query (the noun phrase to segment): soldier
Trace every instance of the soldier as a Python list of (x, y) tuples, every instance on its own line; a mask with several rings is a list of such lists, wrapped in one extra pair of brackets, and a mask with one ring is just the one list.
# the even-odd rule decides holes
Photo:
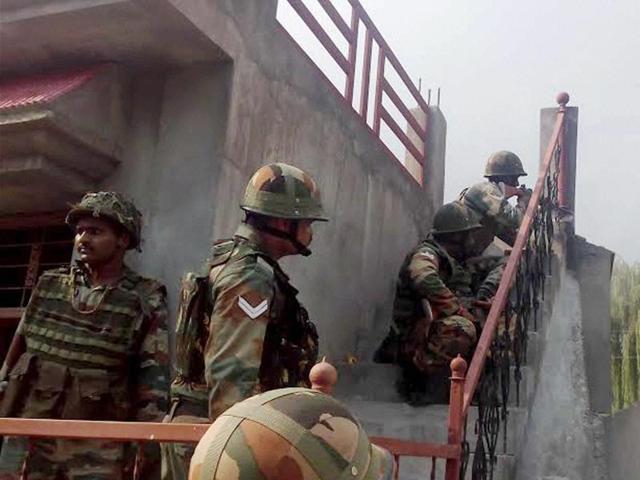
[(398, 383), (399, 391), (410, 404), (423, 404), (446, 400), (445, 379), (450, 361), (459, 354), (469, 360), (476, 342), (476, 320), (455, 292), (463, 288), (470, 291), (469, 277), (459, 264), (468, 257), (477, 255), (477, 247), (473, 241), (473, 232), (481, 227), (473, 213), (458, 201), (443, 206), (435, 214), (431, 235), (408, 254), (400, 270), (394, 303), (391, 331), (376, 354), (375, 361), (383, 363), (398, 363), (403, 369), (403, 379)]
[(391, 480), (396, 477), (396, 465), (389, 452), (370, 443), (361, 425), (343, 405), (331, 397), (313, 390), (298, 388), (289, 388), (270, 391), (238, 403), (220, 416), (207, 431), (197, 446), (191, 464), (188, 480), (334, 480), (347, 478), (357, 480)]
[[(508, 151), (500, 151), (491, 155), (487, 162), (484, 176), (488, 180), (476, 184), (462, 191), (458, 199), (479, 216), (484, 229), (475, 233), (478, 243), (486, 242), (487, 247), (495, 236), (512, 246), (531, 195), (531, 190), (519, 186), (519, 177), (527, 175), (518, 156)], [(512, 206), (507, 200), (513, 196), (517, 196), (517, 206)]]
[[(296, 298), (297, 292), (277, 262), (280, 258), (290, 255), (309, 255), (313, 221), (326, 221), (320, 199), (320, 194), (312, 178), (300, 169), (283, 163), (276, 163), (261, 167), (249, 181), (241, 206), (246, 214), (233, 239), (216, 242), (201, 275), (189, 274), (184, 278), (176, 328), (177, 374), (171, 388), (172, 406), (167, 420), (175, 422), (210, 422), (234, 404), (255, 394), (282, 387), (308, 386), (308, 372), (316, 361), (318, 346), (315, 326), (310, 322), (306, 311)], [(164, 445), (164, 478), (177, 479), (186, 478), (192, 447), (188, 445)]]
[[(12, 350), (21, 354), (12, 356), (2, 368), (8, 372), (8, 382), (0, 407), (0, 415), (27, 418), (133, 421), (159, 421), (166, 411), (169, 373), (166, 297), (165, 287), (157, 281), (142, 277), (123, 263), (125, 251), (140, 247), (141, 214), (131, 202), (113, 191), (86, 194), (69, 212), (66, 221), (75, 231), (75, 247), (78, 259), (75, 265), (45, 272), (41, 275), (18, 327)], [(133, 466), (132, 446), (108, 441), (43, 439), (31, 441), (26, 463), (28, 479), (66, 479), (109, 480), (131, 478)], [(143, 479), (159, 468), (159, 448), (148, 445), (137, 468)], [(2, 466), (6, 473), (11, 452), (4, 452)], [(16, 443), (7, 442), (4, 447), (9, 450)]]

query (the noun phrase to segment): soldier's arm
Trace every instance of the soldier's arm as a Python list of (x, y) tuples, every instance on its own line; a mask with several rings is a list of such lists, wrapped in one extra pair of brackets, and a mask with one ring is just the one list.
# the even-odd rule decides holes
[(427, 250), (420, 250), (413, 255), (409, 267), (409, 273), (414, 288), (421, 297), (429, 301), (435, 318), (439, 318), (457, 314), (467, 316), (471, 316), (462, 305), (457, 297), (444, 283), (438, 273), (439, 267), (438, 259), (436, 255)]
[(147, 298), (149, 309), (149, 316), (147, 326), (138, 354), (139, 365), (136, 374), (136, 378), (132, 379), (135, 386), (134, 391), (135, 399), (134, 410), (134, 420), (139, 421), (161, 421), (166, 413), (168, 406), (168, 397), (170, 374), (170, 368), (168, 348), (168, 337), (166, 295), (165, 287), (160, 287)]
[(497, 236), (509, 244), (513, 244), (524, 215), (524, 210), (518, 206), (515, 207), (509, 203), (508, 199), (498, 186), (495, 186), (495, 195), (490, 195), (490, 204), (488, 213), (494, 218), (497, 226)]
[(504, 261), (496, 262), (496, 263), (483, 280), (476, 294), (476, 298), (479, 300), (488, 300), (495, 296), (496, 293), (503, 275), (505, 263)]
[(209, 391), (209, 418), (213, 420), (235, 403), (258, 393), (259, 377), (264, 341), (273, 299), (273, 284), (268, 275), (258, 269), (248, 267), (240, 271), (230, 274), (218, 283), (213, 294), (214, 303), (211, 318), (209, 338), (205, 347), (205, 377)]

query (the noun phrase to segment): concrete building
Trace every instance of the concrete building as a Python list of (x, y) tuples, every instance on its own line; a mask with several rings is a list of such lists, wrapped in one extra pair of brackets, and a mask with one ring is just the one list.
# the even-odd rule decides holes
[(231, 236), (242, 216), (237, 204), (251, 173), (265, 162), (286, 161), (307, 170), (318, 181), (331, 222), (318, 226), (310, 259), (293, 258), (284, 262), (322, 337), (321, 353), (337, 362), (354, 357), (368, 357), (385, 332), (389, 319), (395, 274), (405, 253), (427, 231), (433, 211), (442, 203), (444, 148), (444, 117), (435, 109), (432, 163), (425, 185), (418, 185), (276, 21), (277, 0), (188, 0), (62, 1), (0, 0), (0, 63), (3, 69), (0, 90), (0, 226), (5, 246), (24, 242), (19, 252), (0, 249), (17, 266), (0, 289), (0, 311), (6, 326), (15, 321), (39, 270), (68, 261), (70, 249), (61, 213), (87, 190), (114, 189), (131, 196), (145, 216), (143, 252), (131, 255), (128, 262), (146, 274), (160, 278), (167, 284), (172, 311), (182, 273), (200, 266), (213, 240)]

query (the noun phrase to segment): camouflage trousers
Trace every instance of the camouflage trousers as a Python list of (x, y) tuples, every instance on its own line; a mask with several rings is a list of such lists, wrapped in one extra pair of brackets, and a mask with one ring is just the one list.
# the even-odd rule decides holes
[[(179, 443), (178, 442), (161, 444), (162, 465), (161, 470), (161, 480), (187, 480), (189, 471), (191, 458), (195, 450), (196, 444)], [(170, 413), (164, 418), (163, 423), (211, 423), (208, 417), (203, 417), (208, 407), (197, 402), (173, 399)]]
[(419, 349), (414, 352), (413, 363), (418, 370), (428, 372), (432, 369), (448, 368), (451, 361), (459, 354), (468, 360), (473, 352), (477, 339), (476, 328), (472, 321), (462, 316), (454, 315), (445, 318), (433, 320), (430, 326), (426, 348)]
[(4, 443), (0, 459), (0, 480), (20, 479), (23, 462), (26, 458), (25, 471), (26, 477), (30, 480), (122, 480), (131, 478), (131, 469), (125, 469), (125, 447), (122, 443), (93, 440), (75, 440), (41, 439), (28, 441), (16, 438), (7, 438)]
[(405, 349), (403, 353), (403, 358), (400, 364), (402, 368), (402, 377), (397, 384), (398, 391), (405, 400), (414, 405), (425, 405), (433, 403), (444, 403), (448, 401), (449, 390), (450, 362), (459, 354), (469, 361), (477, 341), (475, 325), (467, 318), (460, 316), (452, 316), (441, 319), (434, 320), (429, 327), (428, 342), (423, 342), (421, 349), (418, 342), (411, 342), (415, 347), (413, 351)]
[(188, 476), (190, 461), (195, 449), (196, 444), (175, 443), (166, 443), (161, 444), (162, 460), (162, 467), (161, 480), (186, 480)]

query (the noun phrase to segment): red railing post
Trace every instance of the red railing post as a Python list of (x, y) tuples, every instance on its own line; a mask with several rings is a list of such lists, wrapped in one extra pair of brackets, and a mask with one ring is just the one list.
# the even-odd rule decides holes
[(384, 77), (385, 57), (386, 53), (381, 45), (379, 45), (378, 54), (378, 59), (376, 79), (376, 88), (374, 104), (374, 112), (373, 129), (376, 135), (380, 135), (381, 120), (382, 112), (382, 106), (383, 84)]
[(362, 79), (360, 99), (360, 115), (367, 124), (367, 120), (369, 97), (370, 80), (373, 37), (371, 29), (366, 28), (363, 64)]
[(360, 18), (357, 9), (352, 7), (351, 26), (351, 38), (349, 42), (348, 56), (349, 70), (346, 75), (345, 98), (351, 105), (353, 101), (354, 86), (356, 70), (356, 60), (358, 40), (358, 33)]
[[(560, 147), (560, 153), (558, 177), (558, 206), (562, 209), (568, 209), (569, 207), (567, 199), (567, 183), (568, 179), (567, 170), (567, 160), (565, 138), (565, 133), (566, 127), (564, 124), (563, 127), (559, 132), (558, 143)], [(556, 100), (559, 106), (559, 112), (566, 113), (566, 106), (569, 101), (569, 94), (565, 92), (562, 92), (557, 95)]]
[[(451, 374), (450, 399), (448, 423), (448, 444), (454, 446), (460, 446), (462, 442), (463, 420), (464, 386), (465, 378), (467, 370), (467, 363), (459, 354), (451, 363)], [(445, 480), (458, 480), (462, 459), (462, 450), (460, 450), (460, 455), (452, 459), (447, 459), (446, 464)]]

